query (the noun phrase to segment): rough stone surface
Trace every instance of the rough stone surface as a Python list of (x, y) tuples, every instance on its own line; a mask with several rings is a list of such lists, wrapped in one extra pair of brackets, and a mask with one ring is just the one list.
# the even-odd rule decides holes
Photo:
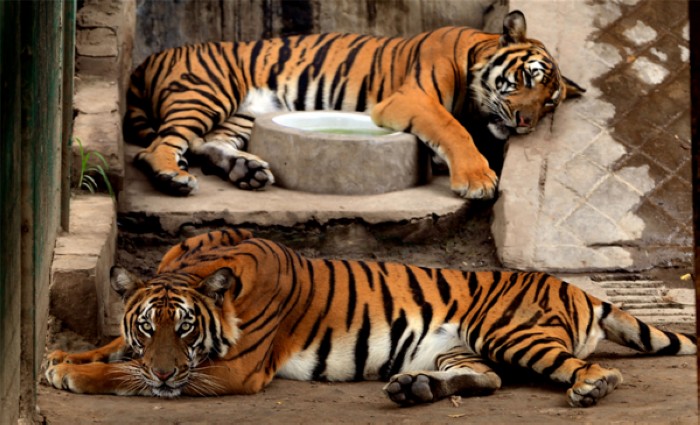
[(544, 124), (531, 136), (514, 138), (510, 143), (500, 183), (500, 198), (496, 205), (493, 230), (500, 258), (505, 265), (514, 268), (577, 271), (606, 270), (637, 270), (651, 267), (687, 264), (691, 256), (690, 231), (689, 128), (688, 67), (682, 54), (688, 43), (683, 36), (686, 3), (645, 1), (626, 3), (561, 1), (553, 3), (525, 0), (513, 0), (510, 8), (523, 10), (528, 21), (529, 36), (540, 39), (557, 57), (564, 74), (588, 88), (586, 95), (560, 107), (549, 126)]
[(76, 51), (79, 55), (97, 57), (103, 57), (116, 56), (118, 52), (117, 34), (109, 28), (96, 28), (94, 29), (84, 29), (76, 33)]
[[(109, 164), (106, 172), (115, 191), (121, 191), (124, 185), (124, 167), (123, 144), (119, 142), (121, 138), (121, 119), (117, 111), (91, 114), (79, 113), (74, 121), (73, 136), (82, 142), (83, 156), (93, 151), (101, 154)], [(80, 172), (81, 162), (81, 156), (79, 144), (75, 140), (72, 146), (72, 174), (75, 182)], [(104, 164), (97, 157), (93, 156), (88, 163), (93, 166), (98, 165), (104, 168)], [(100, 176), (94, 176), (98, 182), (102, 181)]]
[(109, 271), (114, 262), (116, 247), (116, 210), (114, 202), (110, 197), (96, 195), (82, 195), (71, 198), (70, 225), (69, 233), (61, 234), (57, 240), (52, 269), (52, 281), (50, 289), (50, 314), (60, 320), (66, 328), (86, 338), (94, 340), (102, 336), (113, 336), (119, 333), (120, 302), (109, 287)]
[(309, 222), (321, 224), (344, 219), (357, 219), (367, 223), (404, 222), (412, 220), (453, 214), (463, 208), (467, 202), (451, 193), (447, 177), (435, 178), (430, 184), (400, 191), (374, 195), (325, 195), (291, 191), (274, 186), (261, 191), (247, 191), (238, 189), (229, 182), (214, 176), (205, 176), (197, 166), (189, 170), (199, 179), (199, 190), (187, 197), (181, 198), (169, 196), (156, 191), (142, 172), (133, 166), (132, 158), (140, 148), (132, 145), (126, 145), (126, 185), (120, 201), (119, 210), (121, 214), (152, 217), (156, 218), (165, 232), (175, 233), (184, 225), (191, 224), (195, 225), (222, 220), (229, 224), (250, 224), (262, 226), (292, 226)]
[[(297, 112), (289, 114), (270, 114), (256, 119), (248, 150), (269, 163), (277, 185), (287, 189), (305, 192), (347, 195), (366, 195), (383, 193), (410, 188), (427, 181), (430, 158), (424, 146), (414, 135), (403, 133), (376, 135), (336, 134), (317, 132), (285, 126), (276, 122), (275, 117), (291, 119), (297, 116), (308, 119), (309, 114), (319, 115), (315, 112)], [(370, 125), (369, 116), (364, 114), (331, 112), (336, 117), (343, 116), (367, 118)]]
[(82, 77), (76, 81), (75, 88), (74, 107), (78, 112), (85, 113), (96, 113), (119, 112), (119, 88), (116, 82), (93, 77)]

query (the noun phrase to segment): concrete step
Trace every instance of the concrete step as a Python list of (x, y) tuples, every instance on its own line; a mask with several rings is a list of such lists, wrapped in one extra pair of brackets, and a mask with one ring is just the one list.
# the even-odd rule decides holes
[(668, 303), (662, 297), (658, 296), (639, 296), (635, 297), (621, 296), (610, 296), (609, 298), (610, 302), (618, 305), (641, 304), (661, 304)]
[(636, 289), (645, 288), (657, 288), (663, 286), (663, 282), (659, 281), (649, 280), (637, 280), (633, 281), (621, 280), (617, 280), (615, 281), (605, 281), (599, 282), (600, 286), (605, 289), (610, 288), (618, 289), (623, 288), (632, 288)]
[(611, 297), (620, 296), (658, 296), (660, 292), (658, 288), (614, 288), (606, 289), (606, 294)]
[(623, 303), (621, 308), (626, 311), (630, 310), (645, 309), (683, 309), (683, 305), (675, 303), (662, 303), (664, 302), (656, 303), (653, 302), (649, 303)]

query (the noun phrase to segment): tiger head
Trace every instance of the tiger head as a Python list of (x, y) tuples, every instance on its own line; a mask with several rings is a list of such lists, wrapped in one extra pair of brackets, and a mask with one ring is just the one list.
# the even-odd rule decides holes
[(539, 120), (546, 114), (553, 111), (564, 99), (581, 95), (585, 90), (561, 74), (555, 61), (539, 41), (526, 38), (526, 24), (524, 15), (517, 10), (506, 16), (496, 52), (488, 61), (477, 65), (473, 69), (474, 77), (470, 86), (478, 109), (488, 120), (488, 128), (494, 136), (500, 139), (507, 139), (510, 133), (524, 134), (533, 131)]
[[(211, 393), (218, 384), (200, 372), (206, 365), (206, 360), (226, 354), (238, 338), (239, 331), (234, 320), (224, 321), (222, 308), (231, 308), (226, 293), (234, 280), (232, 271), (227, 268), (220, 269), (204, 279), (191, 275), (168, 273), (162, 273), (146, 283), (136, 278), (122, 268), (114, 267), (111, 273), (111, 286), (125, 301), (125, 312), (122, 324), (122, 333), (132, 358), (138, 366), (129, 366), (127, 384), (142, 393), (165, 397), (176, 397), (186, 388), (192, 392), (204, 394)], [(235, 317), (228, 313), (225, 317)]]

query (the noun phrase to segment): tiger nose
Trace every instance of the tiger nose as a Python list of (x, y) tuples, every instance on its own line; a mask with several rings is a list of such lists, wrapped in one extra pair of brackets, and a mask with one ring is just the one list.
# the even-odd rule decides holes
[(517, 125), (520, 127), (529, 127), (532, 125), (532, 121), (533, 121), (531, 117), (524, 114), (520, 112), (518, 112), (517, 116), (518, 120), (517, 121)]
[(174, 369), (169, 371), (165, 371), (161, 369), (152, 369), (152, 371), (157, 378), (164, 382), (166, 381), (175, 374), (177, 369)]

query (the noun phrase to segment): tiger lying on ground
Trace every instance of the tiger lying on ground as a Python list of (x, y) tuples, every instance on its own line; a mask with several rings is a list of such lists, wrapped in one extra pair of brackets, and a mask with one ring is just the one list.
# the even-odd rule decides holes
[(208, 43), (169, 49), (151, 56), (133, 72), (127, 97), (128, 107), (124, 122), (124, 139), (147, 147), (134, 158), (158, 189), (174, 195), (187, 195), (198, 186), (196, 178), (189, 173), (185, 153), (189, 150), (200, 158), (204, 172), (220, 175), (242, 189), (261, 189), (275, 180), (265, 160), (245, 152), (256, 115), (268, 112), (286, 110), (337, 110), (370, 112), (376, 125), (413, 134), (426, 143), (449, 168), (451, 190), (466, 198), (492, 198), (498, 178), (484, 156), (478, 151), (470, 134), (459, 121), (485, 125), (496, 138), (505, 140), (511, 132), (527, 133), (533, 130), (542, 116), (554, 110), (565, 98), (578, 95), (584, 90), (561, 75), (555, 61), (539, 41), (526, 38), (526, 22), (522, 13), (515, 11), (505, 17), (503, 34), (489, 34), (465, 27), (447, 27), (406, 39), (335, 33), (288, 37), (252, 42)]
[(79, 393), (102, 393), (155, 396), (249, 394), (260, 392), (276, 376), (299, 380), (351, 381), (380, 379), (390, 381), (384, 388), (390, 399), (401, 405), (431, 402), (455, 394), (470, 395), (491, 393), (500, 387), (502, 381), (490, 366), (507, 364), (525, 368), (570, 386), (566, 395), (571, 406), (591, 406), (622, 382), (621, 372), (581, 360), (594, 351), (598, 342), (605, 338), (649, 354), (695, 354), (696, 336), (661, 331), (557, 278), (540, 273), (482, 272), (424, 268), (404, 264), (303, 258), (300, 254), (270, 240), (253, 239), (249, 232), (225, 229), (193, 237), (170, 249), (161, 262), (156, 276), (144, 284), (119, 267), (112, 270), (111, 286), (126, 300), (121, 336), (102, 348), (78, 354), (55, 351), (48, 356), (47, 381), (55, 387)]

